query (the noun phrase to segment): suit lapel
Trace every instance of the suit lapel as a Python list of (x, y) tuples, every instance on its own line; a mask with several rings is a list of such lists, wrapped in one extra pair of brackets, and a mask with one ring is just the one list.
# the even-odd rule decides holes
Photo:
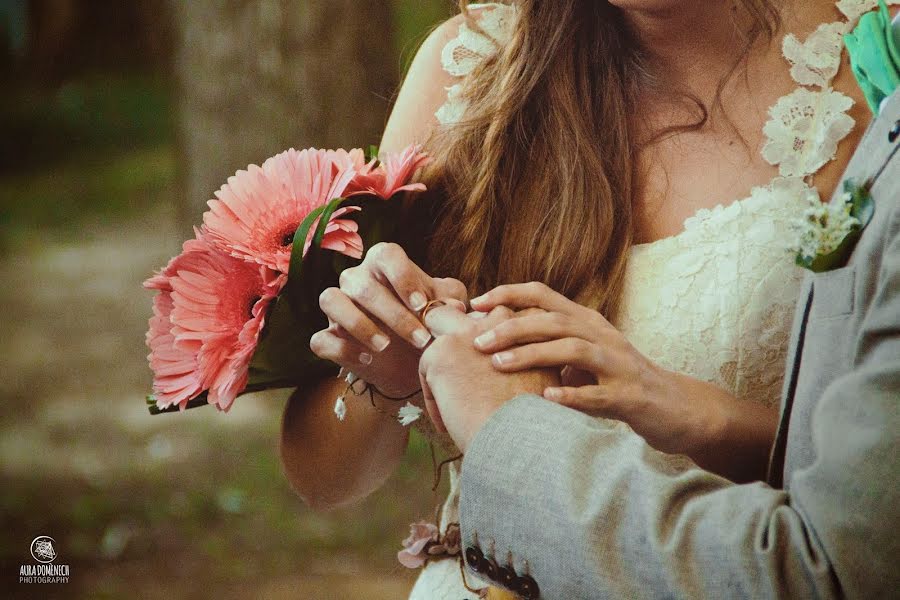
[(798, 306), (795, 314), (788, 354), (789, 360), (783, 387), (781, 414), (775, 441), (770, 457), (767, 481), (774, 487), (783, 487), (783, 470), (790, 418), (801, 361), (806, 327), (813, 296), (812, 277), (806, 277), (804, 281), (798, 301)]
[[(900, 147), (900, 141), (894, 133), (900, 128), (900, 91), (896, 91), (883, 105), (878, 116), (872, 121), (855, 152), (834, 194), (843, 194), (843, 182), (850, 179), (860, 183), (877, 178)], [(768, 482), (775, 487), (783, 487), (785, 457), (790, 419), (801, 361), (806, 327), (814, 293), (812, 278), (807, 276), (800, 294), (789, 347), (780, 421), (769, 463)]]

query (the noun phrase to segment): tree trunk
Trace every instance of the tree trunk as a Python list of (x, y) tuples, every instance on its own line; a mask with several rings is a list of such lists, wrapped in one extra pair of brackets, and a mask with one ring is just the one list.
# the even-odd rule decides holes
[(175, 63), (178, 86), (179, 112), (178, 124), (179, 167), (181, 171), (181, 223), (186, 229), (198, 222), (207, 202), (232, 173), (290, 147), (363, 147), (378, 142), (398, 76), (391, 27), (390, 0), (174, 0), (173, 5), (178, 38)]

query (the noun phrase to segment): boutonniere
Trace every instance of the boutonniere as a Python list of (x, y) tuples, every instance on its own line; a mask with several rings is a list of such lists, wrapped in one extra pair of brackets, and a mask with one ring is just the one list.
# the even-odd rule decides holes
[(796, 253), (796, 264), (817, 273), (832, 270), (846, 264), (863, 230), (868, 224), (874, 212), (874, 202), (871, 196), (869, 183), (859, 185), (848, 179), (844, 184), (844, 192), (827, 204), (811, 198), (809, 207), (804, 212), (802, 217), (795, 222), (793, 228), (798, 232), (798, 239), (790, 249)]
[(883, 0), (879, 0), (879, 9), (862, 16), (852, 32), (845, 34), (844, 39), (848, 52), (853, 73), (873, 113), (877, 114), (882, 101), (891, 95), (900, 83), (900, 36), (895, 33), (893, 25), (886, 5)]

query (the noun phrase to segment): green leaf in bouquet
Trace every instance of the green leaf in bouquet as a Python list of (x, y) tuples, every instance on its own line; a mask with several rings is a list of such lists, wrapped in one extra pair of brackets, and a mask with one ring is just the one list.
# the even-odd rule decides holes
[[(336, 198), (317, 210), (314, 218), (312, 213), (301, 224), (295, 235), (290, 264), (287, 286), (287, 294), (288, 300), (296, 315), (304, 317), (312, 312), (318, 312), (318, 295), (326, 288), (336, 284), (338, 273), (327, 271), (323, 262), (321, 244), (331, 217), (348, 200), (344, 198)], [(318, 222), (308, 248), (304, 254), (305, 241), (315, 217)], [(329, 284), (323, 286), (323, 281)]]

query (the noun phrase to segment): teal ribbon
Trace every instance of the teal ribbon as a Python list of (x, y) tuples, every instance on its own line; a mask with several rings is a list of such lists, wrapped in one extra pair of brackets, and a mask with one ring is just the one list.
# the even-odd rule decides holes
[(872, 112), (877, 114), (882, 101), (893, 93), (900, 84), (900, 42), (895, 38), (889, 13), (884, 0), (879, 0), (879, 9), (862, 16), (854, 30), (843, 37), (848, 51), (852, 70)]

